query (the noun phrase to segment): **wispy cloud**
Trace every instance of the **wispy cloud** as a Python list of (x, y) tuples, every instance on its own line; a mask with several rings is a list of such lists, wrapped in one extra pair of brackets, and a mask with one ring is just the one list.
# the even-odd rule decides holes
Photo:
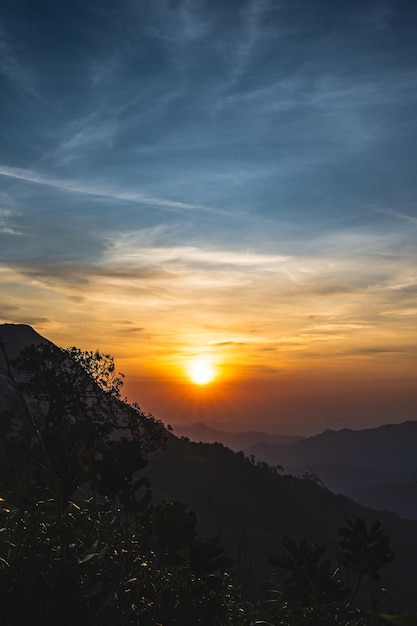
[(243, 18), (243, 33), (236, 49), (234, 64), (233, 77), (235, 81), (244, 71), (252, 60), (257, 42), (262, 41), (264, 33), (261, 28), (261, 24), (266, 10), (269, 5), (269, 0), (250, 0), (247, 4), (243, 4), (240, 12)]
[(13, 216), (16, 213), (10, 209), (0, 208), (0, 232), (5, 234), (10, 235), (20, 236), (24, 234), (15, 224), (13, 220)]
[(76, 159), (81, 157), (85, 158), (87, 152), (94, 150), (108, 149), (112, 147), (115, 134), (117, 130), (117, 120), (113, 118), (103, 120), (99, 118), (97, 114), (91, 114), (85, 119), (72, 123), (55, 151), (54, 156), (62, 163), (67, 164)]
[(34, 77), (28, 67), (27, 63), (23, 63), (19, 60), (18, 56), (10, 39), (3, 24), (0, 21), (0, 74), (2, 74), (14, 84), (20, 90), (33, 96), (36, 96), (35, 82)]
[(394, 217), (398, 219), (406, 222), (413, 226), (417, 226), (417, 217), (403, 212), (402, 211), (385, 208), (380, 207), (373, 209), (377, 213), (383, 214)]
[(125, 192), (111, 189), (105, 186), (96, 187), (87, 185), (77, 182), (62, 180), (43, 175), (33, 171), (0, 165), (0, 176), (3, 176), (41, 185), (53, 187), (66, 191), (83, 194), (123, 200), (148, 205), (159, 208), (163, 210), (169, 210), (181, 212), (188, 211), (202, 211), (222, 215), (229, 214), (225, 211), (199, 204), (193, 204), (169, 200), (145, 195), (139, 192)]
[(218, 249), (205, 249), (201, 247), (183, 246), (171, 246), (159, 247), (154, 243), (150, 245), (146, 243), (149, 237), (157, 236), (158, 231), (145, 229), (134, 233), (121, 233), (109, 240), (108, 254), (110, 263), (116, 262), (119, 266), (128, 267), (139, 262), (145, 261), (149, 263), (163, 266), (174, 265), (181, 265), (185, 267), (195, 267), (223, 268), (238, 267), (244, 269), (263, 267), (271, 269), (281, 267), (290, 257), (277, 254), (261, 254), (249, 251), (233, 251)]
[(385, 30), (389, 25), (397, 10), (397, 7), (388, 0), (380, 0), (379, 2), (369, 3), (369, 5), (365, 6), (358, 19), (371, 26), (376, 30)]

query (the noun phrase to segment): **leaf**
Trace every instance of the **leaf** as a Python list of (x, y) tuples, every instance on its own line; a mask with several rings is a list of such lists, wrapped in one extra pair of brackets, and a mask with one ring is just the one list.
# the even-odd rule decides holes
[(114, 596), (113, 592), (109, 592), (104, 598), (95, 612), (92, 619), (94, 620), (98, 618), (105, 610), (110, 604), (113, 600)]
[(417, 626), (417, 617), (413, 616), (403, 616), (388, 614), (378, 614), (378, 617), (392, 624), (399, 626)]
[(87, 562), (93, 558), (97, 556), (97, 552), (93, 553), (91, 553), (87, 555), (83, 558), (78, 561), (79, 566), (80, 565), (83, 564)]
[(371, 534), (375, 534), (380, 532), (381, 527), (381, 523), (378, 521), (376, 521), (372, 524), (371, 529)]
[(85, 599), (89, 599), (99, 594), (103, 591), (104, 587), (103, 581), (101, 580), (98, 582), (85, 593)]

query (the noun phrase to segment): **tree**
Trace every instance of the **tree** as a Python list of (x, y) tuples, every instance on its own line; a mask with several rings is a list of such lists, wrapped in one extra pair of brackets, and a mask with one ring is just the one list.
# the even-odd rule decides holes
[(150, 457), (165, 445), (166, 433), (163, 425), (151, 415), (144, 414), (137, 405), (131, 405), (121, 399), (122, 377), (116, 373), (113, 358), (98, 352), (84, 352), (76, 348), (60, 349), (51, 344), (42, 344), (24, 349), (15, 361), (11, 362), (6, 358), (7, 372), (16, 396), (14, 409), (1, 416), (8, 428), (7, 444), (4, 448), (1, 461), (3, 482), (13, 466), (12, 477), (16, 475), (14, 468), (18, 467), (28, 479), (40, 463), (45, 464), (65, 497), (69, 497), (77, 487), (88, 481), (100, 491), (120, 489), (122, 484), (133, 486), (135, 472), (144, 468)]
[[(298, 544), (285, 536), (282, 542), (285, 551), (281, 556), (270, 559), (270, 564), (288, 573), (283, 583), (274, 585), (273, 593), (274, 597), (270, 604), (270, 613), (280, 619), (279, 624), (307, 624), (311, 626), (322, 626), (326, 624), (334, 626), (381, 624), (376, 611), (372, 614), (353, 608), (353, 603), (364, 575), (375, 581), (379, 581), (379, 570), (393, 559), (393, 555), (388, 538), (383, 531), (380, 523), (376, 522), (368, 529), (364, 520), (359, 518), (353, 521), (347, 520), (347, 527), (340, 528), (338, 532), (340, 539), (337, 554), (339, 565), (334, 567), (329, 559), (323, 558), (326, 551), (324, 547), (309, 543), (304, 539)], [(349, 583), (352, 573), (354, 577), (353, 587)]]
[(15, 405), (1, 416), (7, 433), (0, 477), (0, 600), (2, 624), (13, 626), (32, 624), (74, 626), (129, 625), (154, 626), (158, 624), (216, 626), (244, 624), (245, 616), (236, 603), (230, 572), (231, 563), (216, 540), (202, 541), (195, 532), (196, 516), (180, 503), (153, 504), (149, 481), (139, 472), (165, 441), (165, 431), (161, 423), (120, 399), (121, 378), (116, 374), (112, 358), (98, 353), (85, 353), (75, 348), (60, 350), (48, 344), (25, 349), (13, 363), (5, 357), (8, 378), (15, 393)]

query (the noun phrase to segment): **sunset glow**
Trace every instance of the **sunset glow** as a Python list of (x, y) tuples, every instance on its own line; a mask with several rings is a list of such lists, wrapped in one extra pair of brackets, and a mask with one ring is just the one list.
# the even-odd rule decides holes
[(210, 361), (207, 358), (201, 357), (193, 360), (189, 365), (188, 374), (193, 383), (200, 385), (205, 385), (212, 382), (216, 376), (216, 372), (214, 367)]

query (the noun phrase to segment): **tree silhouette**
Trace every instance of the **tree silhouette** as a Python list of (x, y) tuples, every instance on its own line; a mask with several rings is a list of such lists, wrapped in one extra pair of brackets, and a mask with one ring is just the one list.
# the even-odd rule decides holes
[(153, 626), (157, 624), (219, 626), (226, 624), (244, 624), (244, 614), (238, 609), (229, 572), (231, 563), (216, 540), (202, 541), (195, 532), (196, 516), (180, 503), (153, 504), (149, 481), (141, 473), (149, 458), (165, 443), (165, 431), (161, 423), (120, 399), (121, 379), (115, 372), (112, 358), (98, 353), (84, 353), (77, 349), (61, 350), (46, 344), (28, 348), (13, 362), (5, 358), (10, 385), (15, 391), (15, 406), (2, 416), (7, 422), (7, 441), (1, 461), (0, 486), (0, 599), (1, 623), (7, 626), (24, 626), (31, 624), (74, 626), (129, 625)]

